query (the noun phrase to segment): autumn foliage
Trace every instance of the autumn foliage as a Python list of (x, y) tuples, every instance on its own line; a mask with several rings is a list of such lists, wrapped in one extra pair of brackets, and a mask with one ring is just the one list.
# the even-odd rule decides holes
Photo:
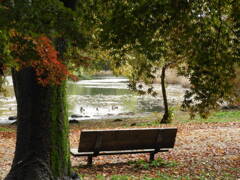
[(65, 80), (68, 75), (69, 74), (65, 65), (58, 60), (58, 53), (54, 48), (51, 43), (51, 42), (47, 37), (43, 36), (40, 36), (36, 41), (37, 45), (36, 47), (36, 51), (40, 57), (40, 60), (33, 60), (31, 61), (31, 65), (35, 70), (38, 82), (42, 85), (45, 86), (49, 84), (59, 84), (64, 80)]
[(54, 47), (52, 44), (52, 42), (48, 37), (44, 36), (41, 36), (33, 40), (34, 48), (35, 51), (37, 55), (38, 59), (34, 59), (27, 61), (17, 59), (18, 64), (20, 64), (20, 68), (32, 67), (34, 69), (37, 80), (39, 84), (43, 86), (52, 85), (58, 85), (69, 77), (73, 79), (74, 80), (76, 79), (68, 70), (66, 65), (59, 59), (58, 52)]

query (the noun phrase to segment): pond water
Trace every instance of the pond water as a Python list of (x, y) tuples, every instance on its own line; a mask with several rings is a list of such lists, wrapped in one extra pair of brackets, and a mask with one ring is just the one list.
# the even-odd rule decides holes
[[(76, 82), (68, 82), (67, 90), (67, 94), (68, 110), (69, 120), (76, 120), (78, 121), (83, 120), (106, 119), (126, 118), (140, 116), (144, 116), (152, 112), (159, 112), (163, 111), (162, 100), (161, 96), (156, 97), (152, 97), (148, 95), (140, 96), (133, 92), (128, 89), (128, 79), (123, 77), (105, 76), (97, 76), (90, 80), (83, 80)], [(16, 116), (16, 102), (13, 91), (11, 79), (9, 76), (8, 78), (9, 83), (8, 86), (10, 92), (9, 96), (5, 97), (0, 97), (0, 123), (13, 123), (9, 119), (10, 116)], [(167, 89), (168, 93), (168, 97), (170, 104), (175, 104), (179, 103), (182, 99), (185, 90), (179, 85), (169, 85)], [(156, 89), (160, 89), (159, 85), (155, 85)]]

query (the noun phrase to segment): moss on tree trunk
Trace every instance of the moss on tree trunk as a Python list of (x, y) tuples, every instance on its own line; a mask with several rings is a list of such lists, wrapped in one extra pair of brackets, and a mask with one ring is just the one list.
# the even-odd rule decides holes
[(17, 127), (17, 133), (16, 148), (13, 163), (9, 173), (5, 179), (8, 180), (33, 180), (65, 179), (70, 176), (70, 170), (71, 166), (70, 162), (69, 145), (68, 133), (69, 129), (66, 109), (66, 105), (65, 82), (58, 86), (53, 86), (43, 87), (37, 84), (33, 70), (30, 68), (25, 68), (18, 72), (16, 71), (12, 71), (14, 86), (17, 102), (17, 114), (18, 118)]

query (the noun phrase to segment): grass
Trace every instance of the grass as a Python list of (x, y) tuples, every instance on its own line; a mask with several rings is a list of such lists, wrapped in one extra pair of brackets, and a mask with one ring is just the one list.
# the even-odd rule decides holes
[(185, 118), (187, 117), (187, 113), (182, 112), (178, 112), (177, 115), (177, 120), (175, 120), (175, 123), (208, 123), (225, 122), (239, 122), (240, 120), (240, 111), (222, 111), (224, 110), (216, 112), (215, 112), (210, 116), (206, 119), (204, 119), (199, 116), (197, 116), (193, 119)]
[[(215, 123), (234, 122), (240, 122), (240, 111), (219, 111), (214, 113), (206, 119), (202, 118), (201, 117), (197, 115), (195, 118), (191, 119), (190, 118), (187, 112), (184, 112), (177, 110), (174, 114), (173, 120), (171, 124), (176, 124), (189, 123)], [(137, 123), (137, 125), (142, 126), (159, 126), (159, 123), (162, 117), (162, 113), (154, 113), (144, 121)]]
[[(155, 112), (145, 117), (135, 118), (131, 118), (121, 119), (121, 121), (114, 121), (113, 119), (101, 120), (87, 121), (83, 121), (78, 124), (72, 124), (71, 127), (74, 127), (84, 129), (94, 129), (115, 128), (126, 128), (133, 127), (131, 128), (138, 127), (158, 127), (163, 125), (159, 124), (160, 121), (163, 115), (163, 113), (157, 113)], [(175, 126), (179, 124), (191, 123), (217, 123), (236, 122), (240, 122), (240, 110), (231, 110), (233, 111), (226, 110), (222, 110), (214, 113), (206, 119), (200, 118), (202, 117), (197, 116), (193, 119), (190, 119), (189, 114), (186, 112), (181, 111), (175, 108), (173, 112), (173, 119), (171, 125)]]
[(0, 126), (0, 132), (8, 132), (15, 131), (11, 128), (2, 126), (1, 128)]
[(178, 165), (178, 163), (174, 161), (168, 161), (161, 159), (163, 158), (159, 158), (150, 162), (143, 160), (139, 159), (141, 160), (133, 161), (129, 161), (129, 164), (134, 166), (135, 168), (140, 169), (146, 169), (146, 170), (151, 168), (162, 167), (174, 167)]
[[(179, 124), (190, 123), (217, 123), (236, 122), (240, 122), (240, 112), (239, 110), (237, 111), (219, 111), (214, 113), (206, 119), (199, 117), (201, 116), (197, 116), (191, 120), (188, 113), (187, 112), (177, 111), (174, 114), (173, 120), (171, 124), (175, 125)], [(149, 126), (159, 126), (159, 123), (162, 117), (162, 113), (154, 113), (150, 116), (145, 118), (139, 119), (137, 123), (136, 122), (136, 126), (148, 127)]]

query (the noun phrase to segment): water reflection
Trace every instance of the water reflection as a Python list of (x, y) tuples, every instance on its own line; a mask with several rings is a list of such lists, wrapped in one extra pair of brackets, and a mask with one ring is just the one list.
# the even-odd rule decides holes
[(137, 112), (137, 97), (134, 93), (129, 90), (127, 85), (128, 79), (122, 77), (104, 76), (99, 76), (91, 80), (86, 80), (68, 84), (67, 92), (68, 94), (69, 116), (75, 119), (80, 120), (89, 119), (112, 118), (118, 116), (129, 116), (129, 113), (133, 114)]
[[(94, 119), (115, 118), (122, 118), (129, 117), (142, 116), (148, 113), (153, 112), (158, 112), (163, 110), (162, 104), (162, 100), (161, 96), (157, 97), (146, 96), (139, 96), (128, 89), (128, 79), (123, 77), (105, 76), (98, 76), (91, 80), (84, 80), (76, 82), (68, 82), (67, 89), (67, 93), (68, 111), (69, 119), (82, 120)], [(8, 117), (16, 115), (16, 101), (14, 97), (13, 91), (11, 90), (11, 94), (6, 98), (0, 97), (0, 123), (9, 123)], [(169, 100), (170, 103), (174, 103), (179, 102), (179, 98), (181, 98), (183, 94), (184, 90), (180, 87), (176, 86), (168, 86)], [(8, 77), (9, 83), (8, 88), (12, 89), (12, 85), (11, 78)]]
[(67, 91), (69, 95), (92, 95), (90, 96), (99, 95), (122, 95), (129, 94), (133, 93), (128, 89), (127, 82), (128, 84), (128, 79), (122, 77), (106, 76), (97, 76), (92, 80), (84, 80), (73, 83), (74, 82), (69, 82), (68, 85), (68, 91)]

